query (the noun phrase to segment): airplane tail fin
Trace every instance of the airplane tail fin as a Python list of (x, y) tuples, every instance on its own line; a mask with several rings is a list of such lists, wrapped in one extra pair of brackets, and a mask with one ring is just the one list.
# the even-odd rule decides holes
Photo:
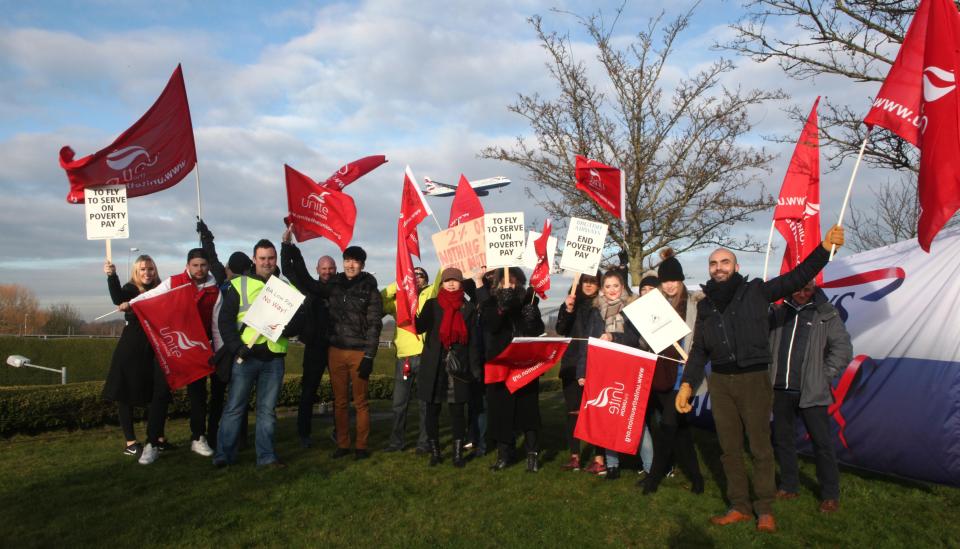
[(433, 182), (429, 177), (425, 177), (424, 180), (425, 184), (425, 188), (428, 193), (431, 192), (435, 191), (437, 188), (435, 184)]

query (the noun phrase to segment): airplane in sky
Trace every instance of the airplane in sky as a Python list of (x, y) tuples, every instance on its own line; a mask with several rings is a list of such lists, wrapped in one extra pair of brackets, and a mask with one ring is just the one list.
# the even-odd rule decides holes
[[(497, 176), (469, 182), (478, 196), (488, 196), (490, 190), (504, 187), (510, 184), (511, 180), (503, 176)], [(425, 185), (424, 193), (426, 196), (439, 197), (454, 196), (456, 189), (456, 185), (452, 185), (435, 181), (428, 177), (424, 177)]]

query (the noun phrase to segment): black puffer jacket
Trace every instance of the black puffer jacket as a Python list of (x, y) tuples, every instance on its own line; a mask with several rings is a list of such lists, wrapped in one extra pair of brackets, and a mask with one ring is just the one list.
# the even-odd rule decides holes
[[(562, 336), (574, 338), (588, 338), (588, 322), (595, 296), (578, 295), (575, 301), (573, 311), (568, 313), (565, 304), (560, 306), (555, 326), (557, 333)], [(585, 352), (586, 342), (578, 339), (573, 339), (562, 358), (559, 373), (560, 379), (576, 379), (578, 364), (581, 357)]]
[(328, 337), (330, 346), (342, 349), (363, 350), (366, 356), (374, 357), (377, 352), (382, 325), (383, 309), (382, 299), (375, 277), (364, 271), (352, 279), (348, 279), (344, 273), (338, 273), (326, 283), (313, 279), (307, 270), (300, 251), (294, 244), (283, 243), (281, 253), (281, 264), (284, 275), (303, 293), (326, 299), (330, 319)]
[(829, 252), (819, 245), (794, 270), (765, 282), (760, 279), (743, 279), (726, 308), (721, 314), (711, 298), (710, 284), (704, 286), (705, 298), (698, 303), (694, 340), (683, 374), (683, 380), (696, 390), (704, 378), (704, 367), (710, 360), (713, 372), (729, 374), (766, 370), (771, 361), (769, 342), (770, 327), (768, 314), (770, 303), (789, 296), (815, 277), (826, 264), (829, 258)]
[[(490, 293), (490, 297), (480, 304), (480, 323), (483, 340), (483, 355), (485, 360), (489, 360), (500, 354), (510, 343), (514, 337), (539, 337), (544, 331), (544, 326), (538, 306), (540, 298), (532, 298), (532, 290), (522, 292), (516, 289), (501, 290)], [(510, 297), (506, 299), (500, 294), (505, 291)]]

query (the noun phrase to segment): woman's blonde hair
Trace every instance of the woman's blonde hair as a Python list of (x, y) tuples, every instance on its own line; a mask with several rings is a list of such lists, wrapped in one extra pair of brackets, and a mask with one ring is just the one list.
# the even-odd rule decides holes
[[(141, 293), (154, 287), (159, 283), (160, 277), (158, 269), (156, 264), (152, 257), (143, 253), (134, 260), (129, 282), (137, 287)], [(141, 263), (148, 262), (153, 264), (156, 274), (154, 279), (150, 286), (145, 286), (141, 283), (137, 274)]]

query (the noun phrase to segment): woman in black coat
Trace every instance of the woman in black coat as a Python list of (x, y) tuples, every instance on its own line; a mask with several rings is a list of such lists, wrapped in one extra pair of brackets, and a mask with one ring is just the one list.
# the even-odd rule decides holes
[[(531, 337), (541, 335), (545, 329), (538, 306), (538, 299), (534, 297), (532, 289), (525, 289), (526, 278), (520, 268), (509, 268), (510, 287), (504, 287), (503, 270), (498, 270), (491, 296), (480, 305), (480, 323), (486, 360), (492, 359), (501, 353), (515, 337)], [(488, 429), (498, 448), (498, 457), (491, 469), (498, 472), (509, 465), (515, 445), (514, 433), (520, 431), (524, 432), (527, 455), (527, 472), (539, 471), (537, 440), (540, 424), (539, 399), (539, 378), (513, 393), (509, 392), (504, 381), (486, 383), (488, 411)]]
[(574, 432), (582, 399), (583, 387), (577, 382), (577, 364), (586, 342), (579, 339), (588, 337), (587, 325), (593, 301), (598, 296), (600, 273), (595, 276), (581, 275), (575, 293), (566, 297), (564, 305), (559, 308), (555, 329), (559, 335), (574, 338), (561, 360), (559, 375), (561, 380), (565, 404), (566, 416), (565, 433), (570, 453), (570, 461), (562, 466), (563, 470), (579, 471), (581, 466), (580, 455), (580, 441), (574, 436)]
[[(426, 409), (425, 427), (431, 454), (429, 465), (435, 467), (441, 460), (439, 437), (439, 417), (442, 403), (447, 402), (450, 413), (454, 443), (453, 464), (456, 468), (465, 466), (463, 450), (466, 433), (465, 404), (470, 400), (471, 390), (470, 383), (476, 379), (482, 379), (482, 368), (477, 353), (470, 351), (474, 346), (470, 345), (470, 328), (476, 325), (476, 306), (465, 299), (462, 271), (455, 268), (447, 268), (441, 274), (442, 285), (437, 296), (426, 301), (416, 319), (416, 332), (425, 334), (424, 346), (421, 356), (417, 382), (419, 398), (424, 402)], [(448, 371), (447, 356), (451, 351), (462, 371)]]
[(119, 422), (126, 440), (125, 455), (139, 456), (143, 449), (137, 440), (133, 424), (132, 407), (149, 405), (147, 433), (148, 443), (152, 445), (151, 454), (161, 445), (169, 393), (165, 377), (154, 359), (154, 352), (138, 319), (127, 302), (160, 283), (156, 265), (150, 256), (142, 255), (135, 260), (130, 281), (121, 287), (115, 266), (108, 261), (104, 266), (104, 271), (107, 275), (108, 288), (112, 302), (125, 312), (126, 323), (113, 354), (110, 368), (104, 386), (102, 395), (104, 399), (117, 403)]

